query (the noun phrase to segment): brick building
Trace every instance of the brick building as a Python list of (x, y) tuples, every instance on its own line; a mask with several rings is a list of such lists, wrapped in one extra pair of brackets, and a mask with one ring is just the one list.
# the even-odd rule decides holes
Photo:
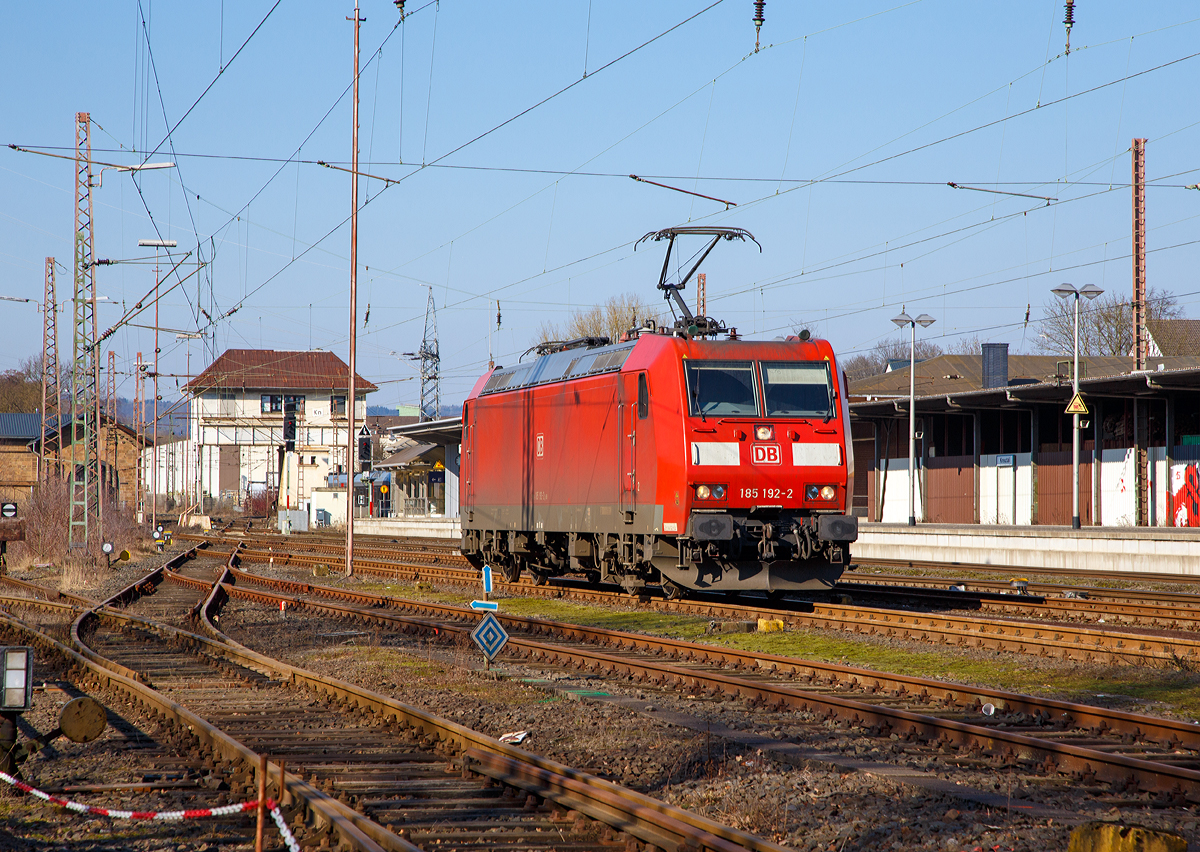
[(0, 415), (0, 500), (7, 501), (23, 500), (29, 497), (38, 477), (38, 456), (35, 446), (41, 435), (41, 418), (39, 414), (5, 413)]
[[(42, 427), (40, 414), (19, 413), (15, 414), (0, 414), (0, 500), (24, 500), (31, 494), (39, 475), (39, 451)], [(131, 427), (118, 422), (112, 424), (101, 414), (99, 434), (101, 481), (120, 506), (133, 506), (135, 501), (136, 475), (140, 447), (144, 446)], [(72, 431), (69, 426), (63, 430), (61, 451), (52, 453), (47, 464), (66, 473), (71, 460)]]

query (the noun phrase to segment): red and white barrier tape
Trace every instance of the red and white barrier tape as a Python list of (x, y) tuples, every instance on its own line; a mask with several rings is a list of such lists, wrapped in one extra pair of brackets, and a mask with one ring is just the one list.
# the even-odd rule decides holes
[[(170, 811), (144, 812), (109, 809), (92, 806), (57, 797), (37, 789), (6, 773), (0, 772), (1, 780), (35, 797), (78, 813), (96, 815), (119, 819), (173, 821), (224, 816), (253, 811), (258, 807), (258, 800), (211, 808)], [(300, 852), (300, 847), (288, 828), (278, 805), (274, 800), (268, 799), (266, 804), (289, 852)]]

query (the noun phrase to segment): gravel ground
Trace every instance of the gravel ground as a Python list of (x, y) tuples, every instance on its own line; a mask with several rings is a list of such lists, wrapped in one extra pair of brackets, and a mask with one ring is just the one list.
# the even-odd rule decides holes
[[(214, 764), (186, 745), (174, 728), (128, 704), (115, 692), (91, 692), (108, 710), (108, 727), (97, 740), (81, 745), (60, 737), (28, 760), (21, 769), (22, 778), (33, 786), (82, 803), (110, 809), (153, 811), (219, 806), (233, 801)], [(117, 852), (183, 852), (243, 852), (253, 849), (253, 815), (183, 822), (132, 821), (78, 814), (18, 792), (0, 782), (0, 852)], [(35, 689), (32, 709), (22, 714), (19, 725), (21, 741), (55, 729), (63, 705), (82, 693), (63, 680), (65, 674), (56, 658), (41, 653), (35, 654)], [(116, 785), (155, 782), (168, 788), (155, 791), (106, 790), (57, 793), (67, 785)], [(283, 849), (277, 834), (268, 835), (270, 849)], [(0, 644), (20, 641), (0, 632)]]
[[(648, 793), (797, 849), (842, 852), (861, 850), (1065, 850), (1072, 825), (1089, 817), (1183, 831), (1195, 847), (1200, 841), (1195, 814), (1190, 810), (1149, 810), (1133, 802), (1089, 797), (1061, 783), (988, 768), (971, 773), (953, 769), (953, 778), (1004, 801), (984, 804), (945, 791), (948, 769), (937, 753), (913, 754), (898, 743), (833, 729), (801, 714), (753, 710), (734, 702), (717, 702), (614, 683), (568, 671), (530, 668), (505, 661), (496, 673), (479, 672), (477, 651), (386, 635), (322, 618), (241, 605), (225, 614), (222, 626), (243, 643), (282, 659), (368, 687), (493, 736), (522, 729), (532, 732), (522, 747)], [(155, 553), (139, 561), (72, 583), (72, 590), (98, 598), (121, 589), (166, 559)], [(170, 849), (162, 844), (74, 848)], [(279, 576), (313, 580), (294, 569), (277, 569)], [(207, 849), (235, 848), (213, 838)], [(18, 576), (38, 582), (36, 570)], [(318, 582), (340, 584), (336, 575)], [(251, 570), (267, 573), (266, 566), (252, 565)]]
[[(1082, 794), (1060, 780), (1011, 774), (1003, 768), (968, 771), (949, 766), (933, 747), (913, 752), (897, 742), (836, 729), (803, 714), (755, 710), (735, 702), (719, 702), (625, 685), (569, 671), (527, 667), (504, 660), (491, 674), (480, 671), (477, 650), (387, 634), (315, 616), (241, 604), (225, 613), (221, 626), (240, 642), (303, 667), (354, 682), (495, 737), (521, 729), (532, 732), (522, 747), (707, 815), (722, 822), (799, 849), (850, 852), (870, 850), (1065, 850), (1071, 828), (1085, 818), (1129, 821), (1162, 829), (1181, 828), (1197, 842), (1195, 815), (1185, 810), (1150, 811), (1127, 799), (1118, 803)], [(949, 777), (971, 788), (954, 794)]]

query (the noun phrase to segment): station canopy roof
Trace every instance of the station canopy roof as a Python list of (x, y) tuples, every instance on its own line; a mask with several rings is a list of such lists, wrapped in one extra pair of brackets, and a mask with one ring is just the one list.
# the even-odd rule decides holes
[(393, 437), (404, 437), (420, 442), (449, 446), (462, 444), (462, 416), (453, 418), (446, 418), (418, 423), (393, 427), (388, 430)]
[[(1066, 405), (1074, 394), (1070, 374), (1071, 360), (1049, 356), (1009, 356), (1009, 384), (1005, 387), (983, 389), (979, 378), (974, 382), (962, 373), (951, 373), (949, 359), (974, 359), (978, 364), (979, 356), (940, 356), (917, 364), (916, 379), (916, 407), (918, 411), (937, 412), (977, 409), (1018, 408), (1041, 403)], [(1172, 391), (1200, 391), (1200, 357), (1188, 356), (1150, 359), (1150, 370), (1131, 371), (1131, 358), (1081, 358), (1080, 390), (1085, 399), (1153, 397)], [(851, 383), (851, 412), (854, 417), (893, 417), (908, 411), (908, 368), (885, 374), (890, 380), (885, 383), (879, 375)], [(1014, 363), (1023, 358), (1037, 358), (1066, 363), (1066, 369), (1042, 378), (1014, 376)], [(1119, 362), (1118, 369), (1111, 369), (1108, 362)]]

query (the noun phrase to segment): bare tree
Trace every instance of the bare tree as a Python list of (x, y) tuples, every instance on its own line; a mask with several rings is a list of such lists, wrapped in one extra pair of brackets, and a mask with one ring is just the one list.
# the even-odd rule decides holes
[(946, 351), (948, 354), (967, 355), (981, 355), (983, 341), (977, 333), (967, 337), (961, 337), (955, 343), (948, 347)]
[[(1109, 291), (1090, 303), (1085, 299), (1080, 301), (1079, 354), (1085, 356), (1128, 356), (1133, 348), (1132, 305), (1129, 293)], [(1052, 297), (1044, 307), (1045, 316), (1041, 321), (1040, 348), (1044, 353), (1068, 356), (1073, 353), (1074, 327), (1074, 300)], [(1149, 288), (1147, 295), (1147, 320), (1179, 319), (1185, 313), (1171, 292)]]
[(539, 342), (571, 340), (575, 338), (605, 336), (615, 342), (627, 331), (649, 319), (659, 320), (659, 313), (637, 295), (627, 293), (610, 297), (602, 303), (576, 309), (564, 323), (543, 322), (537, 333)]
[(33, 413), (41, 408), (41, 355), (29, 357), (23, 360), (18, 368), (0, 373), (0, 412), (9, 413)]
[[(843, 369), (852, 380), (885, 373), (889, 361), (902, 360), (907, 363), (910, 357), (910, 341), (904, 334), (897, 337), (879, 341), (870, 351), (851, 358), (842, 364)], [(924, 360), (943, 354), (943, 350), (938, 344), (928, 340), (918, 339), (913, 347), (917, 361)]]

